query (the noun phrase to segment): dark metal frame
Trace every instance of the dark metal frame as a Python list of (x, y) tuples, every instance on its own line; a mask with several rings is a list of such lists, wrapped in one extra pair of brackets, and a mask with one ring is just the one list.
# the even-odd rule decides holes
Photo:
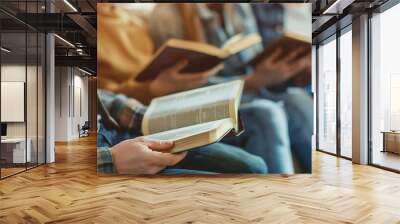
[(342, 100), (341, 95), (341, 89), (342, 73), (341, 60), (340, 53), (341, 55), (340, 46), (341, 42), (340, 38), (346, 33), (348, 32), (352, 32), (352, 23), (351, 23), (337, 31), (337, 40), (338, 38), (337, 47), (337, 153), (340, 157), (348, 160), (352, 160), (352, 158), (347, 156), (342, 155), (342, 148), (341, 146), (342, 140), (341, 138), (342, 126), (341, 120), (342, 122), (341, 115), (341, 104)]
[(368, 52), (367, 56), (368, 64), (367, 74), (368, 90), (368, 101), (367, 99), (368, 107), (368, 127), (367, 125), (368, 131), (368, 164), (375, 167), (400, 174), (400, 170), (394, 169), (389, 167), (374, 163), (373, 160), (373, 151), (372, 128), (372, 95), (373, 91), (372, 86), (372, 55), (373, 51), (372, 46), (372, 25), (371, 21), (373, 17), (373, 13), (382, 13), (399, 4), (400, 4), (400, 0), (389, 0), (377, 8), (372, 10), (368, 11), (368, 41)]
[[(46, 80), (47, 76), (47, 61), (46, 57), (47, 53), (47, 44), (46, 35), (44, 35), (42, 43), (44, 48), (40, 53), (44, 53), (43, 58), (44, 62), (44, 66), (42, 70), (42, 82), (44, 82), (44, 97), (43, 101), (44, 115), (42, 122), (44, 122), (44, 134), (43, 139), (44, 143), (43, 147), (44, 147), (43, 163), (39, 163), (39, 108), (37, 105), (36, 112), (36, 141), (37, 145), (36, 150), (36, 162), (34, 163), (30, 162), (28, 167), (28, 161), (27, 149), (28, 145), (27, 141), (28, 137), (28, 127), (27, 123), (28, 119), (27, 106), (27, 96), (28, 66), (28, 31), (34, 31), (36, 34), (36, 100), (36, 104), (39, 104), (39, 43), (39, 35), (40, 31), (34, 28), (23, 22), (25, 29), (23, 33), (25, 34), (25, 73), (24, 96), (24, 106), (25, 134), (25, 169), (11, 174), (6, 176), (2, 176), (2, 170), (0, 167), (0, 180), (13, 176), (26, 171), (37, 167), (47, 163), (47, 110), (46, 112), (47, 104), (47, 84)], [(36, 7), (36, 11), (38, 11), (38, 6), (39, 0), (35, 0), (37, 4)], [(27, 9), (27, 0), (22, 3), (25, 3), (25, 12)], [(18, 18), (16, 18), (10, 14), (11, 17), (21, 22)], [(0, 32), (0, 46), (1, 44), (1, 40), (2, 32)], [(7, 11), (1, 9), (2, 12), (8, 14)], [(2, 60), (1, 53), (0, 55), (0, 65)], [(0, 82), (1, 80), (1, 69), (0, 71)], [(1, 143), (0, 145), (0, 156), (1, 154)]]
[[(368, 89), (368, 96), (367, 94), (368, 102), (368, 125), (367, 123), (368, 131), (368, 165), (393, 172), (400, 173), (400, 170), (393, 169), (388, 167), (373, 163), (372, 124), (372, 87), (371, 83), (372, 77), (372, 63), (371, 59), (372, 53), (372, 36), (371, 21), (373, 12), (377, 13), (381, 13), (387, 10), (400, 3), (400, 0), (389, 0), (380, 6), (376, 8), (367, 11), (368, 15), (368, 29), (367, 34), (368, 48), (367, 63), (368, 67), (367, 71)], [(324, 39), (319, 41), (316, 45), (316, 114), (316, 146), (318, 151), (331, 155), (339, 157), (350, 160), (353, 160), (345, 156), (341, 155), (340, 140), (341, 142), (340, 135), (341, 130), (340, 123), (340, 77), (341, 73), (340, 66), (340, 37), (344, 33), (340, 33), (348, 27), (342, 28), (336, 32), (337, 62), (337, 84), (337, 91), (336, 95), (337, 99), (337, 120), (336, 118), (337, 125), (337, 129), (336, 144), (337, 148), (336, 153), (327, 152), (319, 148), (319, 103), (319, 96), (318, 92), (319, 80), (319, 66), (318, 59), (319, 55), (318, 52), (319, 44), (328, 39), (332, 37), (330, 35)]]
[[(349, 160), (352, 160), (352, 158), (342, 155), (341, 150), (341, 110), (340, 105), (341, 101), (340, 92), (341, 77), (340, 48), (340, 37), (347, 32), (352, 30), (348, 28), (352, 25), (351, 23), (343, 27), (337, 26), (336, 25), (337, 31), (333, 34), (320, 41), (316, 46), (316, 106), (316, 123), (317, 121), (316, 128), (316, 150), (327, 154), (332, 155)], [(327, 41), (336, 41), (336, 152), (334, 153), (327, 151), (323, 149), (320, 149), (319, 144), (319, 110), (320, 112), (319, 103), (319, 90), (318, 92), (319, 84), (319, 57), (318, 50), (321, 43)], [(336, 36), (333, 40), (332, 36)], [(332, 40), (328, 39), (332, 38)]]
[(336, 34), (336, 154), (341, 157), (341, 112), (340, 108), (341, 100), (341, 96), (340, 92), (341, 88), (340, 89), (341, 82), (340, 84), (341, 79), (341, 75), (340, 54), (340, 48), (341, 42), (340, 38), (341, 36), (341, 31), (337, 29)]
[[(320, 78), (319, 69), (319, 50), (321, 43), (325, 42), (336, 41), (336, 52), (337, 54), (338, 46), (338, 40), (337, 33), (335, 33), (318, 42), (316, 49), (316, 78), (316, 114), (316, 123), (317, 121), (316, 128), (316, 150), (322, 152), (332, 155), (337, 155), (334, 153), (330, 152), (320, 148), (319, 139), (320, 134), (319, 125), (319, 111), (320, 113), (319, 102), (320, 97), (319, 90), (319, 81), (320, 83), (319, 76)], [(336, 136), (336, 152), (337, 154), (338, 149), (337, 138), (339, 136)], [(336, 92), (338, 88), (338, 83), (336, 79)], [(336, 64), (337, 60), (338, 56), (336, 56)], [(337, 64), (336, 65), (336, 70), (337, 70)], [(337, 100), (337, 95), (336, 97), (336, 102)], [(337, 110), (336, 112), (336, 116), (337, 116)], [(337, 122), (337, 118), (336, 117), (336, 122)], [(337, 71), (336, 71), (336, 75), (337, 75)], [(331, 40), (328, 39), (333, 39)]]

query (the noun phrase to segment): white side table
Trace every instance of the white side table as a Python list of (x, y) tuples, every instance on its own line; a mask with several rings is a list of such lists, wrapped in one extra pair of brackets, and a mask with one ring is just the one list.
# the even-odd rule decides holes
[[(22, 163), (31, 162), (31, 147), (32, 143), (30, 138), (27, 138), (27, 140), (25, 143), (25, 138), (6, 138), (8, 139), (3, 139), (1, 140), (2, 150), (4, 146), (5, 147), (12, 147), (12, 163)], [(27, 143), (26, 152), (25, 149), (25, 144)]]

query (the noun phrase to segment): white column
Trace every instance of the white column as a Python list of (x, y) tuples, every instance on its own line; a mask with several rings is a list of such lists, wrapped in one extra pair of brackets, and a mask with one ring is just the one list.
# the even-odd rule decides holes
[(46, 70), (46, 86), (47, 84), (46, 93), (46, 116), (47, 114), (46, 121), (46, 141), (47, 145), (46, 152), (46, 163), (50, 163), (55, 161), (55, 147), (54, 143), (55, 129), (55, 51), (54, 34), (47, 34), (46, 39), (46, 61), (47, 65)]
[(352, 102), (352, 159), (354, 163), (363, 164), (368, 164), (368, 38), (368, 15), (361, 15), (361, 16), (353, 20), (352, 29), (352, 71), (353, 75), (352, 86), (352, 93), (353, 97)]

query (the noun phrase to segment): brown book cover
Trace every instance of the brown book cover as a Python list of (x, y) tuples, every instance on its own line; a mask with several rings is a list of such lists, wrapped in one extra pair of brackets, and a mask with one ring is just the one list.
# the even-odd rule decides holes
[(305, 49), (302, 53), (298, 55), (298, 58), (306, 55), (311, 53), (311, 40), (305, 36), (298, 34), (289, 33), (285, 33), (279, 38), (272, 42), (265, 48), (263, 52), (259, 54), (249, 61), (247, 64), (255, 66), (263, 60), (273, 54), (277, 49), (281, 49), (281, 54), (277, 58), (277, 60), (281, 60), (292, 52), (298, 49)]
[(239, 34), (227, 41), (224, 47), (220, 48), (204, 43), (174, 39), (169, 40), (157, 51), (155, 55), (150, 61), (138, 74), (135, 79), (138, 81), (154, 80), (160, 72), (172, 66), (182, 60), (187, 60), (187, 65), (180, 71), (183, 73), (194, 73), (206, 71), (216, 66), (230, 56), (253, 45), (261, 42), (260, 36), (256, 34), (243, 35)]
[[(248, 65), (255, 66), (275, 52), (277, 49), (281, 49), (281, 53), (278, 56), (276, 60), (281, 60), (292, 52), (298, 49), (303, 49), (303, 51), (295, 58), (292, 60), (296, 60), (302, 57), (311, 56), (311, 39), (299, 34), (289, 33), (285, 33), (279, 38), (269, 44), (264, 50), (264, 51), (256, 56), (247, 63), (245, 64)], [(311, 72), (310, 74), (311, 69), (306, 69), (293, 76), (287, 83), (288, 86), (305, 86), (311, 83)]]

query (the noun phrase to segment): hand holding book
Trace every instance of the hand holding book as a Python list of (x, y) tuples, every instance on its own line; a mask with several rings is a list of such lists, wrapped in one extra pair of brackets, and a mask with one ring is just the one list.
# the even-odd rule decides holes
[(175, 39), (168, 40), (164, 45), (159, 48), (153, 57), (142, 69), (135, 78), (137, 81), (141, 82), (155, 79), (162, 71), (169, 68), (173, 65), (182, 60), (186, 60), (187, 61), (186, 65), (180, 68), (181, 73), (189, 74), (191, 75), (209, 70), (224, 62), (224, 60), (237, 53), (261, 42), (261, 37), (256, 33), (246, 35), (238, 34), (231, 38), (220, 48), (209, 44), (198, 42)]
[(231, 133), (236, 135), (243, 131), (239, 119), (238, 109), (243, 88), (243, 80), (237, 80), (221, 84), (210, 86), (178, 93), (156, 98), (152, 100), (144, 116), (142, 124), (142, 131), (146, 138), (155, 140), (164, 141), (166, 140), (174, 142), (174, 146), (170, 152), (177, 153), (219, 141), (226, 135)]
[(308, 61), (310, 61), (309, 55), (304, 55), (305, 49), (303, 48), (299, 48), (290, 52), (286, 57), (282, 57), (283, 50), (281, 48), (277, 48), (268, 56), (259, 61), (255, 66), (254, 73), (246, 77), (246, 89), (257, 89), (265, 87), (271, 87), (279, 85), (286, 82), (291, 79), (304, 70), (305, 70), (308, 65)]
[(174, 147), (173, 141), (164, 141), (147, 139), (143, 137), (138, 137), (138, 138), (126, 140), (112, 147), (111, 152), (115, 169), (120, 174), (156, 174), (167, 166), (171, 166), (176, 164), (186, 156), (186, 152), (172, 154), (168, 152)]
[(201, 72), (193, 73), (189, 75), (181, 71), (188, 64), (187, 60), (181, 60), (176, 63), (172, 66), (168, 68), (161, 71), (154, 80), (150, 81), (149, 89), (153, 97), (157, 97), (162, 96), (173, 93), (187, 90), (197, 88), (203, 85), (208, 81), (209, 77), (214, 75), (222, 69), (223, 69), (223, 64), (218, 64), (210, 69)]
[(245, 64), (245, 67), (249, 65), (255, 67), (255, 73), (251, 76), (248, 77), (249, 81), (246, 81), (246, 88), (251, 89), (256, 89), (266, 87), (289, 86), (304, 86), (311, 83), (311, 38), (299, 34), (291, 33), (284, 33), (282, 36), (271, 43), (259, 54)]

